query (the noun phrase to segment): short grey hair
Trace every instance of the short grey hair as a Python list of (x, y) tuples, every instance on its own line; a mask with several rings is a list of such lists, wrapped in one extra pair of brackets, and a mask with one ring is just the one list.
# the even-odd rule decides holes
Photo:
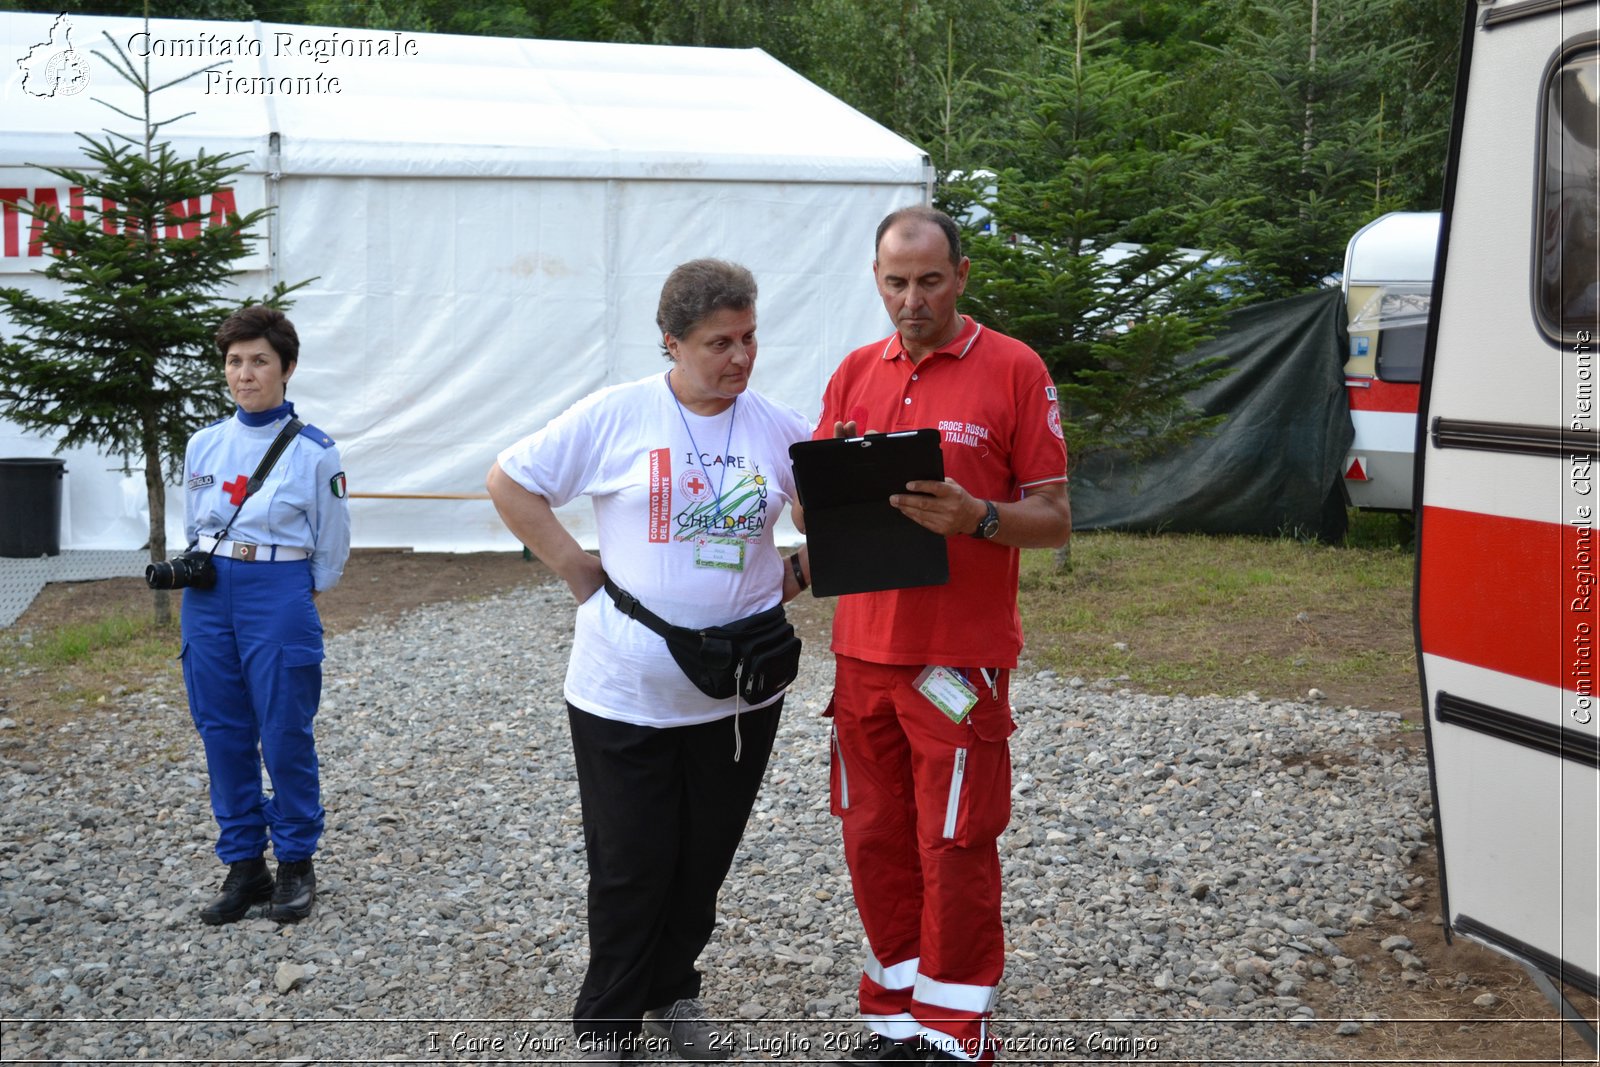
[(680, 340), (700, 322), (715, 312), (723, 310), (743, 311), (755, 307), (757, 284), (751, 272), (741, 265), (714, 258), (701, 258), (681, 264), (670, 273), (662, 288), (656, 318), (657, 325), (663, 333), (662, 352), (668, 359), (672, 358), (663, 338), (668, 334)]

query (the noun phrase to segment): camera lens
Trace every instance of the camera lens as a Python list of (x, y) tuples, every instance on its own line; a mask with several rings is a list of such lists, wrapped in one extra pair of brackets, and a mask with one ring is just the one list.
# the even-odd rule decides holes
[(160, 562), (148, 565), (145, 570), (145, 579), (148, 587), (152, 589), (172, 589), (174, 576), (173, 567), (170, 562)]
[(153, 589), (195, 588), (208, 589), (214, 587), (216, 580), (215, 566), (207, 553), (185, 552), (168, 561), (153, 563), (147, 566), (145, 576), (147, 586)]

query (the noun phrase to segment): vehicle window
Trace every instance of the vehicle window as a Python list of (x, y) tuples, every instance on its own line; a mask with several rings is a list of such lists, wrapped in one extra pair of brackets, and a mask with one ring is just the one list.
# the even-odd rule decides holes
[(1591, 47), (1574, 53), (1554, 67), (1545, 95), (1544, 150), (1540, 196), (1541, 227), (1537, 250), (1535, 295), (1537, 316), (1546, 335), (1561, 344), (1575, 341), (1582, 330), (1595, 337), (1600, 313), (1600, 212), (1596, 209), (1600, 194), (1600, 52)]
[(1399, 382), (1421, 382), (1427, 325), (1425, 321), (1420, 323), (1411, 323), (1384, 330), (1380, 336), (1377, 354), (1377, 375), (1381, 380)]

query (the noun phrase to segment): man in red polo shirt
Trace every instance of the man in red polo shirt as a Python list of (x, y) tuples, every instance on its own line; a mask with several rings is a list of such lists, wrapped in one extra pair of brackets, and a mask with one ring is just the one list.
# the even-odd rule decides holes
[(1010, 817), (1009, 676), (1023, 644), (1017, 602), (1020, 547), (1059, 547), (1070, 535), (1066, 453), (1053, 380), (1039, 356), (1024, 344), (984, 327), (956, 311), (969, 270), (955, 222), (932, 208), (914, 207), (892, 212), (877, 230), (874, 278), (897, 332), (847, 355), (828, 384), (815, 437), (932, 427), (941, 431), (945, 481), (913, 482), (890, 502), (910, 518), (948, 539), (949, 584), (843, 596), (837, 605), (832, 646), (837, 658), (833, 719), (832, 809), (842, 820), (845, 852), (869, 948), (858, 992), (867, 1032), (847, 1061), (994, 1060), (988, 1022), (1005, 960), (997, 840)]

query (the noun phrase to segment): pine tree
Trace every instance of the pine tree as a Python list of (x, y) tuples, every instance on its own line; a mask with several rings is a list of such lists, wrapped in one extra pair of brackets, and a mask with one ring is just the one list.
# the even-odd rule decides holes
[(1115, 449), (1136, 462), (1206, 431), (1210, 423), (1196, 417), (1185, 398), (1193, 389), (1221, 374), (1214, 362), (1187, 362), (1185, 355), (1213, 334), (1230, 304), (1227, 269), (1180, 245), (1203, 226), (1200, 219), (1174, 211), (1151, 195), (1165, 171), (1182, 165), (1180, 153), (1163, 143), (1163, 82), (1117, 58), (1110, 50), (1112, 26), (1091, 33), (1085, 25), (1087, 4), (1078, 0), (1074, 45), (1052, 51), (1054, 62), (1040, 74), (1007, 79), (994, 110), (1017, 117), (1004, 140), (991, 144), (993, 155), (1006, 160), (987, 192), (968, 190), (992, 214), (996, 232), (974, 235), (969, 243), (973, 263), (967, 301), (983, 319), (1039, 351), (1060, 387), (1069, 454), (1074, 462), (1100, 450)]
[[(157, 134), (184, 115), (156, 122), (150, 113), (154, 94), (195, 74), (152, 86), (148, 58), (140, 70), (108, 34), (116, 59), (97, 53), (139, 92), (143, 115), (99, 101), (139, 125), (137, 135), (110, 132), (103, 139), (80, 133), (88, 163), (84, 168), (44, 168), (83, 192), (65, 210), (57, 203), (25, 203), (31, 234), (51, 260), (40, 273), (55, 282), (56, 296), (0, 287), (0, 308), (10, 320), (10, 336), (0, 342), (0, 414), (28, 429), (57, 438), (57, 450), (86, 445), (122, 458), (128, 469), (142, 469), (149, 503), (149, 550), (152, 563), (166, 559), (166, 483), (178, 475), (188, 437), (200, 426), (232, 410), (212, 339), (222, 320), (242, 303), (227, 294), (235, 263), (246, 255), (268, 210), (231, 211), (229, 181), (243, 170), (232, 155), (200, 151), (192, 158), (181, 158)], [(280, 308), (293, 288), (279, 283), (264, 301)], [(165, 596), (157, 594), (157, 620), (167, 622), (170, 611)]]
[[(964, 197), (988, 212), (964, 212), (987, 226), (968, 240), (972, 265), (967, 304), (985, 321), (1038, 351), (1058, 384), (1070, 464), (1110, 450), (1136, 464), (1209, 430), (1219, 420), (1203, 418), (1186, 399), (1195, 388), (1226, 373), (1219, 361), (1187, 359), (1194, 347), (1214, 334), (1230, 304), (1228, 270), (1181, 244), (1203, 228), (1201, 218), (1174, 209), (1157, 194), (1167, 173), (1183, 164), (1181, 152), (1169, 144), (1166, 86), (1153, 72), (1138, 69), (1116, 54), (1115, 24), (1090, 30), (1088, 0), (1076, 0), (1065, 14), (1071, 46), (1047, 49), (1041, 71), (1004, 76), (993, 95), (993, 114), (1006, 116), (1005, 132), (983, 145), (999, 172), (958, 183), (942, 199), (960, 216)], [(1070, 567), (1070, 554), (1057, 552), (1057, 567)]]
[[(1438, 107), (1449, 87), (1440, 66), (1453, 67), (1453, 50), (1443, 51), (1423, 36), (1400, 36), (1397, 0), (1227, 0), (1215, 6), (1228, 19), (1228, 38), (1215, 50), (1220, 62), (1213, 69), (1232, 102), (1212, 132), (1194, 137), (1195, 169), (1172, 194), (1206, 207), (1217, 221), (1211, 244), (1235, 249), (1249, 266), (1253, 290), (1271, 298), (1307, 291), (1341, 269), (1346, 242), (1359, 227), (1389, 210), (1426, 208), (1443, 152), (1449, 114)], [(1412, 90), (1422, 71), (1428, 79)]]

